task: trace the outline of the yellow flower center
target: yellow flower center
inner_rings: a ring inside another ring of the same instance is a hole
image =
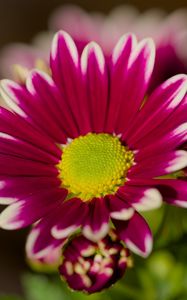
[[[126,178],[126,174],[129,168],[132,166],[134,158],[133,152],[129,150],[124,146],[121,143],[118,137],[103,133],[100,134],[90,133],[86,135],[76,138],[63,147],[63,151],[60,163],[57,166],[59,170],[59,176],[62,181],[62,186],[68,189],[69,193],[73,196],[78,197],[84,201],[90,200],[95,197],[102,197],[108,194],[115,194],[118,188],[124,184]]]

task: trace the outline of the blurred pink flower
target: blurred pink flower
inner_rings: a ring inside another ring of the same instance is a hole
[[[0,57],[0,63],[1,67],[0,69],[1,77],[8,78],[13,78],[17,80],[17,81],[21,81],[18,73],[17,67],[20,66],[24,67],[24,72],[36,67],[43,69],[39,66],[42,65],[47,64],[49,56],[51,43],[53,34],[49,32],[42,32],[37,35],[33,40],[31,45],[22,43],[18,43],[10,44],[4,48],[1,52]]]
[[[135,7],[128,5],[120,6],[110,12],[110,13],[107,17],[100,13],[87,13],[79,7],[73,5],[59,8],[53,13],[49,22],[50,28],[55,31],[63,28],[65,30],[73,36],[80,50],[81,51],[85,44],[93,40],[97,42],[102,48],[106,54],[110,55],[113,48],[121,35],[128,32],[135,33],[138,38],[152,37],[156,45],[156,53],[155,64],[150,89],[152,89],[170,77],[179,73],[187,73],[187,11],[183,9],[175,11],[169,15],[158,9],[150,9],[141,14]]]
[[[186,49],[187,45],[187,12],[183,9],[179,10],[167,15],[162,11],[155,9],[149,10],[143,13],[139,13],[134,7],[125,5],[116,8],[107,16],[100,13],[87,13],[79,7],[73,5],[60,7],[53,13],[49,21],[49,25],[50,31],[56,31],[62,29],[68,32],[73,37],[80,52],[89,41],[96,41],[102,48],[105,54],[110,55],[113,48],[120,36],[128,32],[134,32],[139,39],[146,37],[152,37],[156,44],[156,61],[151,84],[150,85],[150,90],[166,79],[178,73],[186,73],[187,69],[187,53]],[[46,61],[48,55],[51,38],[51,33],[47,32],[37,37],[32,46],[21,44],[13,44],[4,49],[0,59],[1,67],[1,72],[3,77],[10,77],[11,73],[12,65],[16,64],[20,64],[28,68],[32,68],[37,65],[38,58]]]

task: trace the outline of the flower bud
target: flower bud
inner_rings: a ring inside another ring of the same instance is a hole
[[[123,276],[127,266],[128,261],[129,251],[121,242],[117,237],[114,231],[111,231],[105,238],[96,243],[89,240],[83,236],[78,236],[71,240],[66,246],[63,252],[63,259],[62,263],[59,268],[60,273],[62,277],[68,284],[72,289],[76,290],[80,290],[86,292],[90,294],[93,293],[98,292],[110,286]]]
[[[35,271],[45,273],[55,273],[58,271],[58,267],[61,259],[61,249],[59,248],[57,249],[55,249],[52,251],[47,255],[42,258],[36,258],[27,256],[26,260],[29,266]]]

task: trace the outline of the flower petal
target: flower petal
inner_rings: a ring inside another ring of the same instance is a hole
[[[180,146],[187,141],[187,122],[185,122],[178,126],[174,129],[158,139],[157,139],[153,142],[149,140],[145,144],[145,146],[138,151],[136,155],[136,159],[139,160],[143,160],[144,158],[153,157],[159,153],[166,153],[169,151],[174,150]]]
[[[99,198],[94,198],[89,204],[89,214],[85,221],[84,225],[83,226],[83,232],[84,236],[93,241],[97,241],[103,238],[107,233],[109,229],[109,212],[106,206],[105,199]]]
[[[106,125],[105,127],[107,132],[113,133],[114,132],[115,124],[116,124],[119,112],[122,101],[124,101],[123,96],[125,96],[121,92],[125,83],[124,74],[126,72],[129,59],[131,53],[135,47],[137,43],[136,38],[134,35],[130,34],[125,34],[120,38],[113,51],[112,56],[111,80],[110,85],[111,85],[110,90],[110,100],[108,109],[108,113],[106,121]]]
[[[8,206],[0,215],[0,227],[6,229],[10,230],[15,229],[22,228],[34,223],[48,213],[52,209],[57,209],[57,205],[59,201],[63,201],[66,195],[66,191],[62,189],[45,189],[45,190],[37,192],[20,201],[14,203]]]
[[[137,160],[135,165],[131,167],[131,168],[128,173],[128,177],[129,179],[136,178],[149,178],[156,177],[171,173],[179,170],[187,166],[187,152],[182,150],[179,150],[175,151],[166,153],[158,154],[151,157],[145,158],[141,157],[142,160],[138,160],[138,155],[136,159]]]
[[[0,154],[0,163],[1,175],[16,176],[35,176],[37,177],[44,176],[48,177],[53,176],[57,177],[58,175],[58,171],[56,167],[52,165],[46,164],[39,162],[26,159],[14,156],[4,154]]]
[[[187,89],[187,76],[182,74],[183,75],[177,75],[169,79],[156,89],[149,98],[148,98],[143,107],[129,129],[128,128],[128,133],[124,134],[122,138],[127,141],[128,145],[134,148],[140,148],[141,143],[143,138],[145,137],[147,142],[147,135],[151,134],[152,139],[153,143],[155,140],[155,136],[153,133],[156,129],[156,134],[158,134],[158,131],[162,131],[163,135],[165,132],[165,128],[163,127],[163,123],[174,111],[180,104],[184,99]],[[167,130],[167,124],[166,127]]]
[[[119,220],[126,220],[130,219],[133,215],[134,214],[134,210],[126,201],[125,203],[125,199],[123,200],[119,197],[117,195],[113,196],[110,196],[108,200],[109,204],[108,202],[110,213],[111,218]]]
[[[121,94],[120,95],[121,101],[118,113],[117,121],[115,125],[114,133],[122,133],[127,130],[133,118],[140,108],[146,93],[150,79],[154,64],[155,51],[154,42],[150,39],[144,39],[134,48],[129,57],[128,63],[126,67],[122,71],[120,77],[118,73],[118,79],[121,83],[121,87],[117,93]],[[134,78],[136,78],[136,83],[134,86]],[[113,78],[110,80],[114,80]]]
[[[55,127],[56,140],[61,138],[62,141],[66,136],[72,137],[76,137],[77,131],[76,124],[74,124],[69,108],[62,94],[59,90],[57,86],[51,77],[44,72],[36,70],[32,70],[30,73],[26,82],[28,91],[31,93],[32,97],[37,98],[37,106],[41,106],[42,112],[45,111],[47,117],[50,121],[53,127]],[[32,110],[30,113],[32,114]]]
[[[36,72],[33,71],[28,74],[26,81],[26,87],[9,80],[1,80],[1,91],[4,98],[12,110],[29,122],[38,129],[38,130],[47,135],[59,143],[65,143],[66,139],[64,134],[61,129],[56,122],[58,115],[54,118],[52,113],[54,109],[48,109],[49,104],[46,105],[47,101],[46,90],[47,90],[46,86],[48,86],[48,89],[53,87],[55,90],[55,86],[50,78],[46,73],[45,78],[45,93],[43,88],[44,83],[42,82],[41,77],[37,76]],[[42,98],[37,92],[35,86],[39,79],[40,87],[42,94]],[[48,126],[45,125],[48,124]]]
[[[8,154],[8,155],[17,157],[31,160],[42,163],[51,164],[53,165],[58,163],[59,160],[56,156],[56,158],[45,151],[37,147],[37,145],[32,145],[32,144],[25,141],[19,139],[8,134],[1,132],[0,133],[0,153],[4,155]]]
[[[62,248],[63,244],[65,240],[58,240],[53,237],[50,232],[51,230],[51,225],[50,221],[51,221],[48,217],[47,219],[43,219],[33,227],[33,228],[29,234],[27,239],[26,246],[26,253],[28,258],[31,259],[38,259],[46,261],[45,260],[51,255],[60,248]]]
[[[51,232],[51,233],[56,239],[60,239],[65,238],[79,228],[83,223],[85,218],[88,213],[88,207],[80,199],[76,198],[72,198],[64,203],[63,204],[61,208],[61,213],[56,216],[56,225],[52,227]]]
[[[140,185],[135,181],[130,182],[132,181],[126,183],[124,187],[122,187],[118,190],[117,194],[119,194],[121,198],[124,198],[128,203],[130,205],[136,210],[140,212],[154,209],[159,208],[162,204],[162,196],[160,192],[150,184],[150,186],[148,185]]]
[[[152,235],[149,227],[145,220],[137,213],[135,213],[132,218],[128,221],[124,222],[122,221],[114,221],[115,226],[118,234],[120,238],[124,241],[129,249],[135,253],[141,256],[146,257],[149,255],[152,249]]]
[[[108,81],[106,68],[105,59],[102,51],[98,44],[91,42],[84,49],[82,53],[81,60],[81,68],[84,82],[85,86],[84,87],[86,91],[87,102],[89,107],[89,112],[91,120],[92,127],[92,131],[97,132],[102,132],[104,129],[105,116],[107,107],[108,89]]]
[[[86,133],[90,130],[88,114],[85,114],[85,106],[84,108],[85,101],[85,97],[82,88],[82,78],[80,70],[79,57],[77,49],[75,44],[69,34],[63,31],[59,31],[55,36],[53,40],[51,52],[51,56],[50,63],[52,71],[52,76],[59,89],[63,96],[69,109],[70,114],[73,121],[76,125],[77,131],[77,135],[80,134]]]
[[[48,153],[49,153],[56,158],[60,159],[61,157],[61,151],[59,147],[46,135],[43,134],[37,129],[27,122],[27,120],[1,107],[0,108],[0,132],[5,133],[11,136],[27,142],[30,144],[37,146],[38,149],[41,149]]]
[[[39,192],[50,188],[51,189],[58,188],[60,185],[60,180],[56,178],[50,177],[30,177],[32,176],[26,177],[16,177],[0,176],[0,204],[5,204],[5,205],[13,203],[19,200],[22,200],[37,192]]]
[[[165,179],[161,180],[157,179],[159,180],[154,180],[154,184],[155,186],[160,192],[163,196],[164,202],[165,200],[168,204],[175,205],[181,207],[187,208],[187,185],[186,181],[181,180],[177,179],[178,180],[172,179]]]

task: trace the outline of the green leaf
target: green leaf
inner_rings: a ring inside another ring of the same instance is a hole
[[[162,248],[167,247],[168,244],[174,244],[174,243],[182,238],[183,234],[187,232],[187,210],[186,210],[182,208],[170,206],[165,206],[165,212],[163,218],[163,220],[156,234],[155,239],[155,245],[156,249],[158,248]]]
[[[153,210],[142,212],[141,213],[148,223],[154,235],[158,230],[159,228],[162,223],[164,216],[164,206],[161,206],[160,208]]]

